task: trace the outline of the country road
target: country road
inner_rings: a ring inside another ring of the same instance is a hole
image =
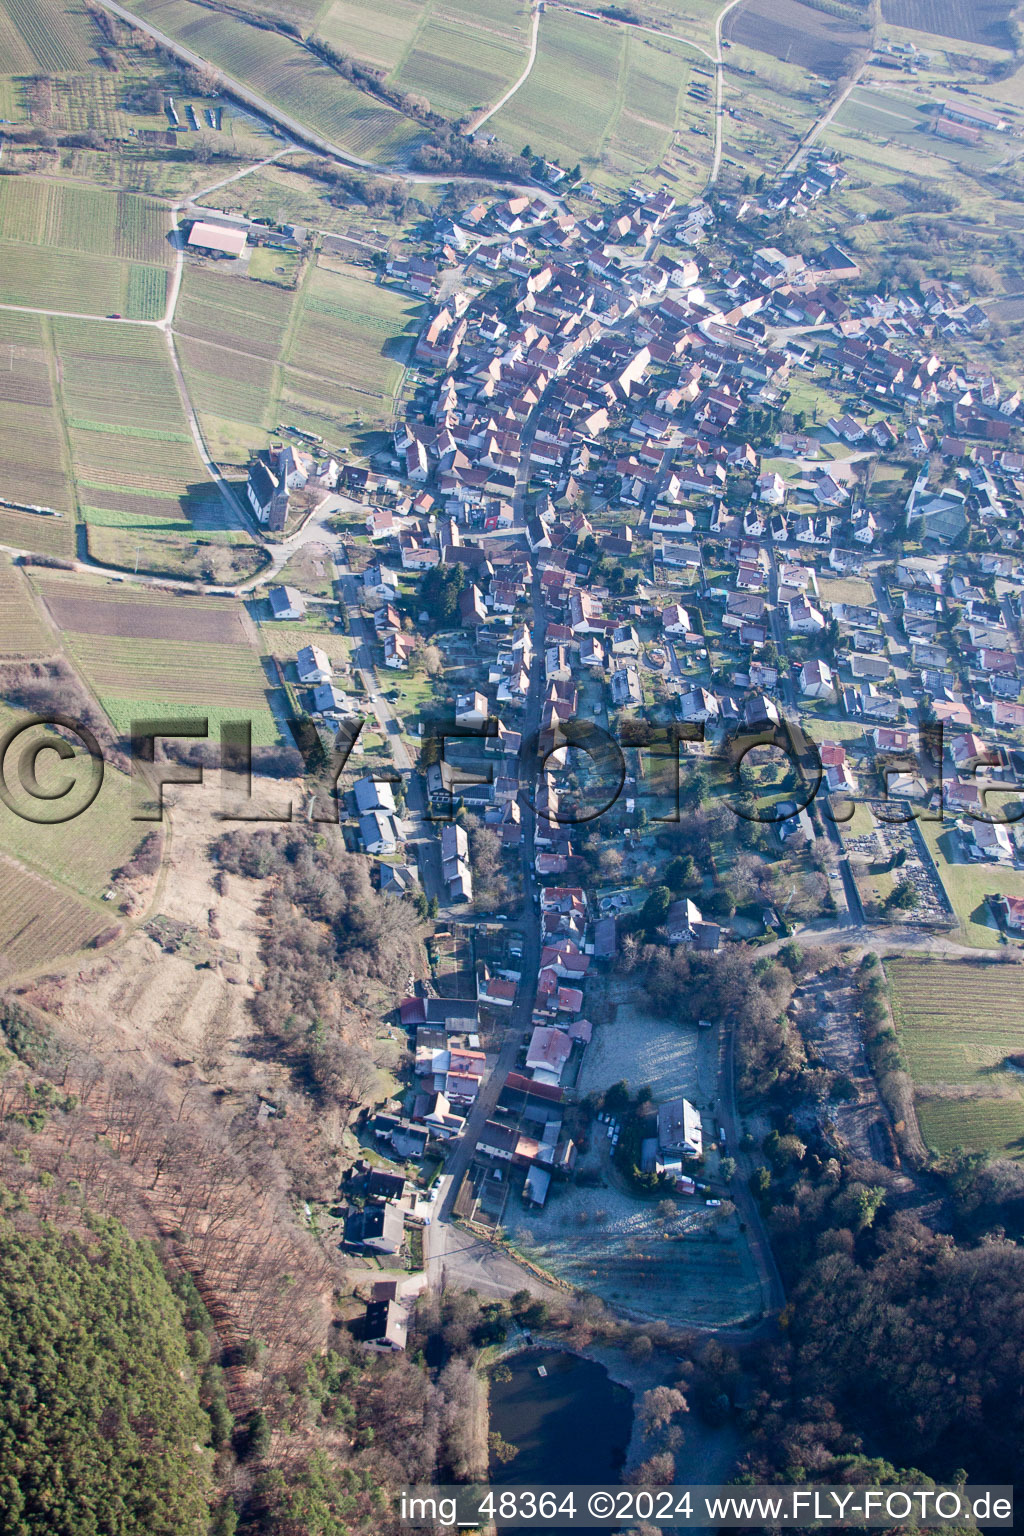
[[[724,83],[724,66],[722,46],[722,24],[728,14],[740,4],[743,0],[730,0],[716,16],[715,25],[716,108],[715,113],[715,140],[712,166],[708,186],[714,186],[717,182],[720,171],[723,149]]]
[[[525,69],[519,77],[494,106],[488,109],[471,127],[469,131],[476,132],[492,117],[502,109],[528,79],[534,67],[538,45],[540,17],[541,13],[539,0],[533,0],[533,13],[530,51]]]

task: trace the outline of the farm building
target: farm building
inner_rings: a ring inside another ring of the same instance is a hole
[[[187,243],[190,249],[206,255],[236,259],[240,257],[246,245],[247,232],[243,229],[221,227],[203,220],[196,220],[192,224]]]
[[[954,121],[944,116],[940,116],[935,123],[935,131],[936,135],[945,139],[965,143],[977,143],[981,141],[982,136],[980,128],[964,123]]]
[[[951,121],[966,124],[972,127],[997,131],[1005,131],[1007,125],[1005,119],[996,113],[974,106],[968,102],[954,102],[947,100],[942,105],[943,116]]]

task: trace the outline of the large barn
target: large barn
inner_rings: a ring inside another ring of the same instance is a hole
[[[222,227],[202,220],[196,220],[192,224],[187,244],[190,249],[209,255],[237,259],[245,248],[247,237],[246,229]]]

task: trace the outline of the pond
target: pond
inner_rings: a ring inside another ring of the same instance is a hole
[[[490,1429],[517,1450],[513,1459],[503,1462],[492,1456],[490,1475],[493,1485],[618,1484],[632,1429],[632,1393],[612,1380],[601,1364],[558,1349],[532,1349],[511,1357],[496,1368],[490,1379]]]

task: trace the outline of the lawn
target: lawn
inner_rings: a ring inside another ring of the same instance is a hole
[[[818,588],[823,601],[832,604],[838,603],[874,607],[876,601],[871,583],[858,578],[829,578],[818,576]]]
[[[917,1091],[918,1114],[925,1140],[937,1151],[946,1152],[957,1146],[1015,1156],[1024,1155],[1024,1079],[1004,1066],[1007,1056],[1024,1050],[1024,972],[1020,968],[961,961],[890,959],[886,963],[901,1040]]]
[[[259,247],[252,251],[249,261],[249,278],[254,281],[258,281],[291,290],[295,288],[302,269],[302,257],[298,252],[281,250],[270,247]]]
[[[285,564],[277,575],[281,583],[293,585],[305,594],[330,598],[334,597],[333,563],[325,546],[318,544],[311,544],[300,547]]]
[[[936,822],[921,821],[920,828],[936,862],[941,879],[960,922],[963,941],[976,948],[994,948],[1000,944],[999,931],[984,899],[988,893],[997,892],[1001,894],[1024,897],[1024,872],[981,863],[958,862],[961,856],[958,845],[958,837],[948,821],[943,826]]]

